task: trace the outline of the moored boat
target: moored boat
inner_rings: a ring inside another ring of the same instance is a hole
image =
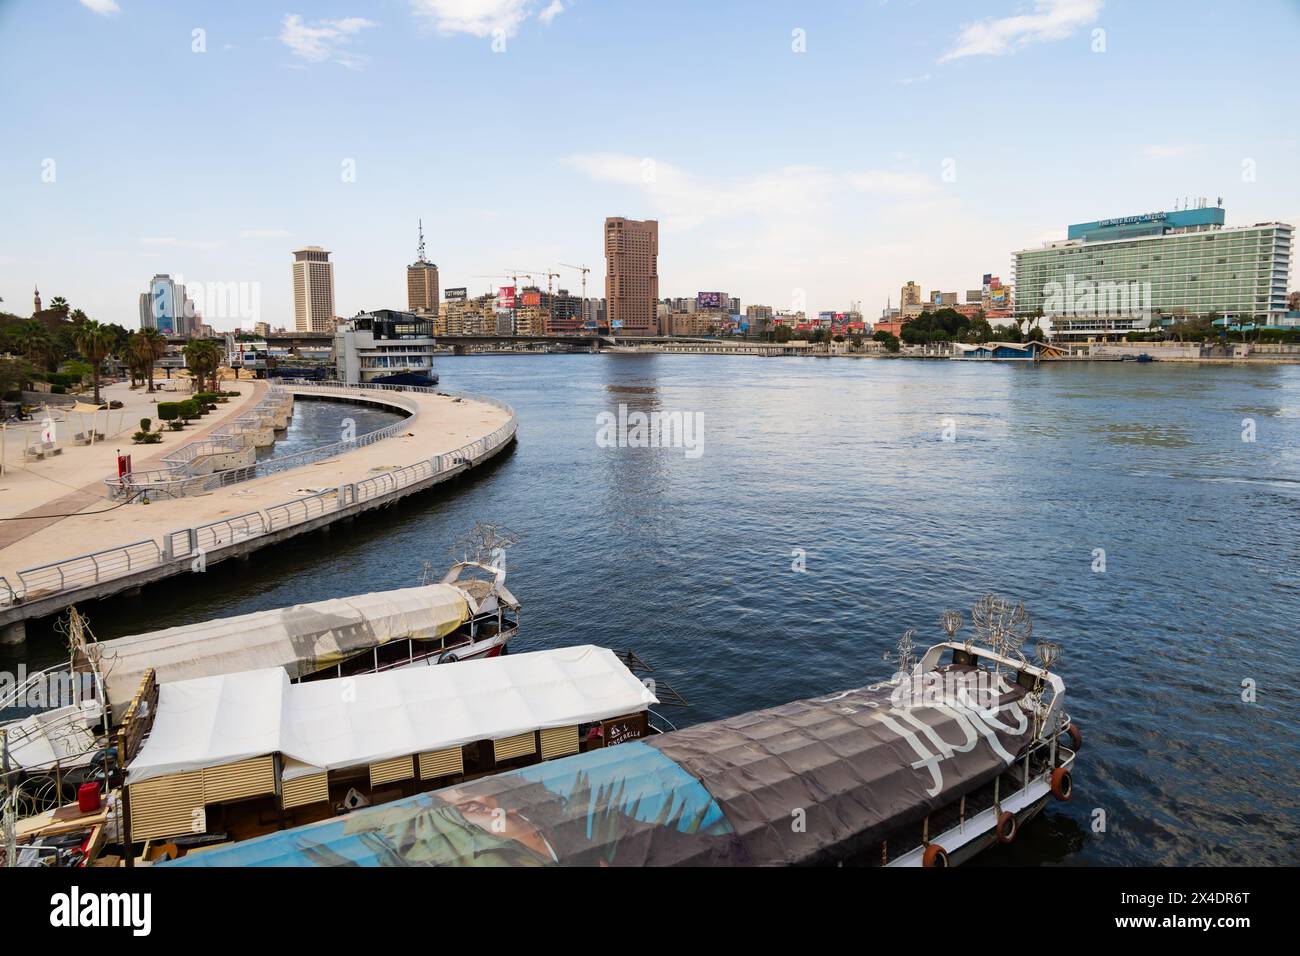
[[[1019,651],[1032,632],[1024,607],[990,596],[975,604],[976,639],[956,641],[961,617],[950,611],[941,621],[949,636],[912,661],[910,631],[899,644],[898,670],[891,679],[853,690],[774,707],[463,783],[180,860],[180,865],[653,865],[869,865],[942,867],[962,862],[993,843],[1014,841],[1021,826],[1050,800],[1069,800],[1080,735],[1064,708],[1064,682],[1051,669],[1060,651],[1052,642],[1038,642],[1038,663],[1029,663]],[[494,818],[510,821],[504,832],[489,825]]]

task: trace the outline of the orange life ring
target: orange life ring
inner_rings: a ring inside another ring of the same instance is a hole
[[[1072,749],[1077,752],[1081,748],[1082,740],[1081,732],[1075,723],[1071,722],[1068,731],[1071,741]]]
[[[996,828],[996,835],[999,842],[1005,844],[1009,844],[1014,841],[1018,831],[1018,821],[1016,815],[1009,811],[1003,811],[998,818]]]
[[[923,857],[922,864],[924,868],[946,868],[948,865],[948,857],[946,852],[940,845],[931,843],[927,846],[924,852]]]
[[[1067,803],[1072,797],[1072,776],[1067,768],[1060,767],[1053,770],[1051,776],[1051,792],[1056,799]]]

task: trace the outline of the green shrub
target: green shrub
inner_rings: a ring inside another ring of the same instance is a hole
[[[180,412],[180,402],[161,402],[157,404],[157,412],[161,421],[171,423],[178,419]]]
[[[152,429],[152,419],[145,417],[140,419],[139,423],[141,432],[150,432]]]
[[[64,386],[60,385],[51,385],[51,394],[66,394],[67,390]]]
[[[180,409],[179,417],[187,421],[189,421],[197,418],[201,415],[199,403],[193,399],[188,399],[179,403]]]
[[[181,431],[185,426],[185,422],[176,420],[166,422],[169,428],[174,431]]]
[[[132,437],[135,443],[140,444],[152,444],[161,442],[162,436],[160,433],[144,430],[136,432]]]

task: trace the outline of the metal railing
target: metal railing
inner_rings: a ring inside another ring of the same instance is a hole
[[[91,586],[113,578],[125,576],[159,564],[163,552],[155,540],[147,539],[127,545],[96,552],[20,571],[17,576],[22,585],[22,599],[26,599]]]
[[[508,421],[490,434],[446,453],[364,480],[270,506],[265,509],[198,526],[177,529],[163,535],[161,544],[150,539],[17,572],[18,588],[0,576],[0,607],[90,586],[193,555],[229,547],[261,535],[313,521],[356,504],[379,499],[444,474],[471,467],[512,438],[517,430],[517,417],[510,405],[490,397],[442,392],[433,388],[380,385],[332,386],[306,382],[306,387],[411,391],[481,402],[509,413]],[[219,472],[176,482],[206,483],[205,487],[220,487],[227,472]],[[406,427],[407,419],[388,428]],[[275,459],[249,468],[264,467]],[[304,386],[294,383],[295,390]]]
[[[273,422],[291,396],[274,380],[266,393],[255,405],[232,420],[216,428],[204,438],[180,446],[160,459],[169,467],[144,471],[133,471],[127,475],[106,477],[104,481],[110,498],[128,498],[143,492],[165,497],[176,497],[216,486],[206,481],[209,475],[194,475],[191,469],[198,458],[215,454],[227,454],[245,449],[248,443],[241,437],[246,431],[263,429]]]

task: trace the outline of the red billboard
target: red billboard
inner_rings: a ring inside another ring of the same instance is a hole
[[[515,286],[509,286],[507,287],[500,287],[497,298],[497,307],[503,309],[511,309],[515,307]]]
[[[524,292],[522,296],[522,304],[525,306],[541,306],[541,295],[539,291],[535,292]]]

